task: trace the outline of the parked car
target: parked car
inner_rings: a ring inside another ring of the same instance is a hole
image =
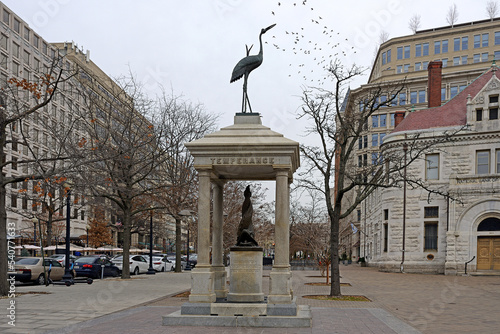
[[[174,266],[173,265],[171,261],[165,256],[157,255],[153,255],[153,268],[158,272],[172,271]],[[149,266],[149,255],[144,255],[147,261]]]
[[[99,278],[107,276],[117,277],[119,275],[120,269],[110,261],[108,259],[98,256],[84,256],[75,260],[74,264],[74,268],[76,276],[80,276],[94,278]]]
[[[176,266],[176,257],[174,256],[167,256],[167,258],[172,264],[172,269],[170,270],[174,271]],[[181,257],[181,270],[184,270],[186,266],[187,262]]]
[[[64,254],[55,254],[48,257],[48,258],[57,260],[62,266],[65,266],[65,261],[66,255]],[[78,258],[75,256],[70,254],[70,263],[74,263],[74,261]]]
[[[145,273],[147,272],[149,267],[149,263],[145,258],[144,256],[140,255],[130,255],[129,259],[130,271],[131,274],[137,275],[141,273]],[[120,271],[120,273],[123,269],[123,256],[121,255],[112,259],[112,263],[116,265]]]
[[[16,281],[25,282],[33,282],[36,284],[40,284],[42,285],[46,283],[46,278],[44,274],[44,268],[42,258],[32,257],[18,258],[15,263],[15,269],[16,273],[14,275]],[[50,268],[50,279],[54,281],[61,280],[65,272],[64,268],[57,260],[49,258],[45,258],[45,270],[49,276],[48,272]]]
[[[189,262],[191,267],[194,268],[196,266],[197,262],[197,254],[195,253],[190,253],[189,256]],[[187,263],[187,255],[182,257],[184,261],[185,260]]]

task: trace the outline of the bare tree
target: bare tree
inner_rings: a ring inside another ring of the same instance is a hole
[[[7,252],[7,247],[14,246],[12,241],[7,242],[7,235],[14,238],[15,226],[7,225],[7,212],[6,197],[8,192],[7,185],[11,185],[10,190],[11,204],[16,205],[19,193],[17,185],[45,179],[64,174],[71,166],[67,140],[71,138],[69,129],[72,125],[71,121],[64,126],[59,122],[55,122],[52,129],[47,129],[56,139],[49,149],[38,149],[40,138],[35,138],[37,132],[28,131],[30,118],[43,119],[47,112],[47,107],[57,98],[61,98],[60,91],[60,86],[71,80],[75,73],[71,68],[63,66],[65,62],[64,58],[57,55],[45,66],[23,74],[24,78],[20,78],[16,76],[11,77],[6,84],[2,85],[0,99],[0,158],[2,169],[0,176],[0,271],[2,275],[0,279],[0,295],[7,295],[8,289],[7,272],[13,270],[13,254]],[[18,151],[20,147],[24,155],[8,154],[9,148],[13,151]],[[5,172],[9,166],[13,173]]]
[[[379,43],[381,44],[386,42],[389,38],[389,33],[386,31],[382,30],[379,35]]]
[[[415,34],[420,27],[421,25],[421,16],[418,14],[414,14],[410,19],[408,25],[409,29]]]
[[[402,171],[404,166],[401,149],[386,150],[383,155],[372,153],[371,165],[365,161],[355,161],[355,156],[359,140],[367,130],[367,125],[372,115],[381,108],[391,106],[399,93],[404,87],[404,82],[387,85],[373,85],[363,90],[362,95],[347,95],[347,101],[342,102],[347,84],[354,78],[362,74],[363,70],[355,65],[347,69],[337,60],[330,64],[328,72],[332,79],[335,87],[333,91],[316,88],[304,88],[302,97],[303,105],[299,118],[305,118],[312,121],[312,126],[307,129],[307,133],[315,135],[319,142],[318,146],[301,146],[301,151],[306,161],[306,169],[300,175],[299,186],[319,192],[324,196],[330,225],[330,242],[332,273],[331,296],[340,296],[339,261],[339,229],[341,220],[347,217],[376,189],[400,186],[403,175]],[[418,135],[409,139],[411,152],[406,165],[422,157],[422,153],[434,146],[451,139],[451,134],[427,141],[418,141]],[[320,172],[321,182],[309,176],[314,172]],[[414,180],[414,186],[425,186],[424,182]],[[439,189],[429,189],[428,191],[440,193]]]
[[[158,194],[157,199],[164,211],[175,219],[176,225],[176,263],[180,263],[181,251],[181,229],[182,217],[178,214],[183,210],[196,211],[198,194],[197,190],[198,184],[197,174],[193,166],[193,159],[185,147],[185,143],[201,138],[206,134],[215,131],[218,116],[206,112],[202,104],[194,104],[174,94],[163,91],[158,103],[159,116],[155,123],[159,130],[158,135],[160,143],[165,151],[167,158],[162,168],[165,186],[161,194]],[[181,271],[180,265],[175,267],[176,273]]]
[[[492,21],[498,14],[498,5],[496,1],[488,1],[486,7],[486,11],[488,16]]]
[[[446,18],[447,23],[453,27],[456,22],[457,22],[459,14],[457,8],[456,4],[453,4],[453,5],[449,7]]]

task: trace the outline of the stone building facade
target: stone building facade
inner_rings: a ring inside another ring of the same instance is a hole
[[[398,138],[395,131],[397,113],[412,115],[423,109],[442,106],[463,110],[472,107],[460,94],[474,83],[492,66],[492,62],[500,56],[500,27],[497,19],[493,19],[419,31],[413,35],[399,37],[388,40],[380,46],[367,84],[350,91],[347,104],[358,100],[372,88],[378,86],[394,87],[401,84],[402,88],[394,103],[377,111],[359,142],[353,164],[370,164],[372,155],[380,154],[381,147]],[[458,127],[466,125],[470,131],[462,133],[438,155],[440,179],[432,183],[450,192],[449,198],[434,196],[429,203],[427,194],[422,190],[408,193],[406,207],[405,270],[438,273],[459,273],[465,270],[465,262],[476,256],[468,265],[468,271],[477,270],[478,236],[484,253],[491,253],[498,241],[487,239],[486,235],[495,235],[496,231],[478,231],[477,226],[481,223],[475,215],[475,229],[464,223],[463,219],[482,206],[492,207],[492,212],[484,214],[484,219],[494,219],[495,204],[485,198],[494,198],[498,185],[494,161],[498,158],[495,146],[499,128],[494,119],[489,120],[488,109],[483,105],[484,114],[482,123],[473,122],[473,113]],[[341,222],[341,246],[349,250],[355,261],[357,256],[365,257],[369,265],[378,267],[382,270],[399,271],[402,258],[402,224],[403,210],[402,193],[400,189],[378,190],[357,206],[352,214]],[[489,157],[491,177],[476,176],[476,151],[482,148],[490,150]],[[435,61],[441,61],[442,70],[439,74],[439,81],[431,92],[427,67]],[[429,133],[435,133],[436,128],[432,126],[429,118],[419,120],[420,132],[427,128],[432,129]],[[420,174],[426,160],[422,159],[421,167],[416,164],[409,166],[407,173]],[[351,223],[360,231],[352,235]],[[479,229],[491,229],[484,224]],[[460,196],[460,201],[450,200]],[[429,248],[424,247],[427,238]],[[470,94],[473,102],[475,94]]]

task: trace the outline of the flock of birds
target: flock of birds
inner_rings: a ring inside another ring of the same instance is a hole
[[[303,26],[295,30],[284,30],[284,34],[277,37],[273,35],[270,42],[266,41],[263,43],[272,45],[275,49],[283,52],[287,52],[297,57],[290,57],[289,67],[293,70],[289,77],[299,76],[310,84],[316,82],[321,86],[327,78],[326,71],[332,61],[340,56],[347,57],[346,46],[342,48],[339,39],[341,34],[328,25],[321,15],[317,14],[307,0],[300,2],[277,2],[277,6],[270,12],[273,16],[279,18],[286,11],[295,10],[300,11],[305,20],[303,20]],[[352,53],[356,53],[353,46],[347,46]],[[315,71],[321,74],[320,79],[316,75],[312,75]],[[342,42],[349,43],[346,37]],[[304,11],[304,6],[310,10]]]

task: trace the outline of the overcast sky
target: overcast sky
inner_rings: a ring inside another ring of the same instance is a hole
[[[299,96],[304,85],[318,85],[324,82],[323,60],[329,61],[337,52],[344,63],[371,67],[381,31],[387,31],[389,38],[412,34],[407,25],[410,17],[417,13],[422,17],[420,30],[447,25],[446,14],[450,6],[455,3],[459,14],[457,23],[486,19],[486,0],[431,1],[379,0],[334,1],[330,0],[272,0],[184,0],[180,1],[156,0],[141,1],[135,0],[2,0],[48,42],[75,42],[81,49],[90,50],[90,58],[105,72],[113,78],[126,74],[129,66],[152,94],[157,92],[158,83],[191,101],[203,103],[207,111],[221,114],[220,127],[233,124],[233,115],[241,109],[242,80],[230,84],[229,80],[235,64],[246,55],[245,44],[253,45],[251,55],[259,51],[258,37],[260,29],[276,23],[275,27],[264,34],[264,63],[249,75],[248,92],[253,111],[261,113],[263,124],[293,140],[314,142],[303,138],[304,122],[294,119],[300,104]],[[350,85],[355,88],[367,81],[366,75]]]

